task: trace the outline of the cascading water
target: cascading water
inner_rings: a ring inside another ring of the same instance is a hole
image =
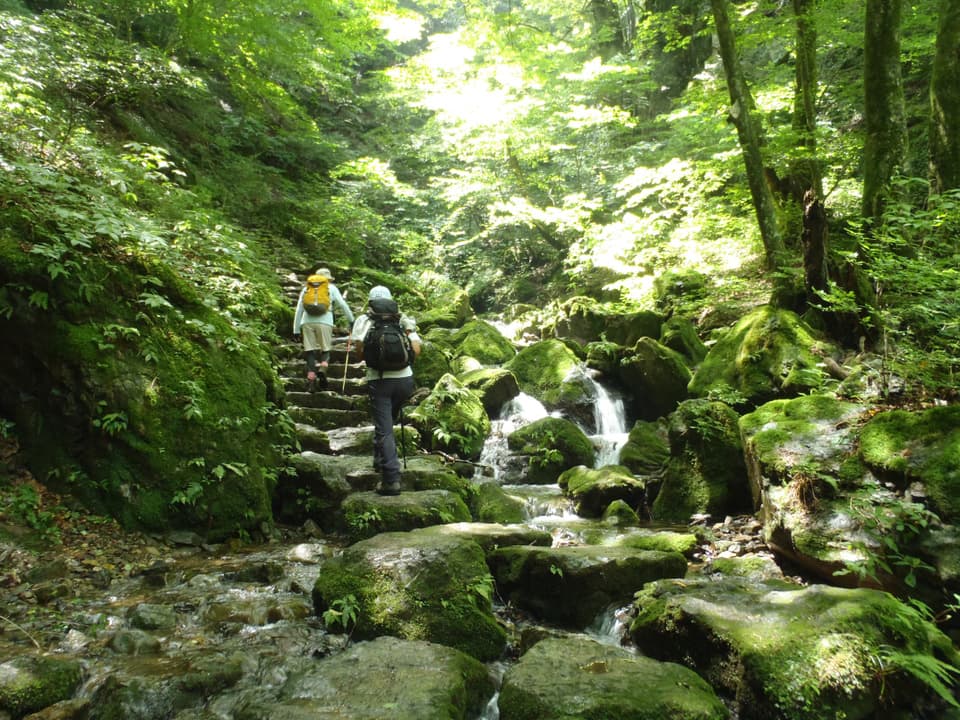
[[[510,454],[507,444],[507,437],[517,429],[549,415],[546,409],[539,400],[525,393],[521,393],[503,405],[498,419],[491,422],[491,431],[482,450],[479,465],[492,468],[495,480],[502,481],[501,476],[509,464]]]
[[[595,467],[602,467],[606,465],[617,464],[620,450],[627,441],[629,431],[626,425],[626,419],[623,400],[618,396],[613,395],[599,382],[593,380],[596,397],[594,408],[595,425],[598,433],[590,438],[598,450]]]

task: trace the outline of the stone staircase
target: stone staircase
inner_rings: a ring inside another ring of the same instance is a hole
[[[401,479],[402,494],[394,497],[381,497],[374,492],[380,478],[372,468],[373,429],[366,392],[365,369],[361,359],[346,353],[347,330],[341,327],[334,329],[334,342],[325,379],[312,392],[308,388],[301,345],[291,338],[278,349],[279,372],[284,383],[288,413],[295,424],[301,452],[291,460],[296,474],[281,478],[275,496],[275,515],[280,523],[313,525],[322,533],[345,533],[358,539],[381,531],[406,530],[444,522],[471,520],[467,502],[473,494],[469,477],[460,476],[440,458],[417,453],[414,432],[408,425],[404,433],[405,465]],[[293,307],[307,273],[293,271],[283,276],[284,294]],[[398,452],[401,448],[401,428],[397,426]],[[358,525],[357,517],[366,518],[362,528]],[[356,315],[364,308],[352,307]]]

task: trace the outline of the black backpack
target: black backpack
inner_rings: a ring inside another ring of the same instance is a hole
[[[363,340],[363,358],[368,368],[381,371],[400,370],[412,365],[414,357],[413,349],[409,339],[400,324],[400,314],[396,301],[385,299],[370,300],[368,314],[372,323]]]

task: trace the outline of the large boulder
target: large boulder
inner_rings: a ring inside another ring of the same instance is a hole
[[[465,373],[458,378],[464,386],[479,396],[487,413],[490,418],[498,418],[504,404],[520,394],[520,390],[516,377],[508,370],[501,368],[478,368]]]
[[[646,582],[658,579],[683,577],[687,570],[687,561],[681,553],[638,550],[626,547],[592,546],[538,547],[513,546],[495,549],[489,556],[488,561],[501,597],[543,619],[576,629],[585,629],[613,603],[626,603]]]
[[[563,492],[574,500],[577,514],[583,517],[601,517],[611,503],[618,500],[624,502],[636,512],[644,506],[646,486],[644,481],[635,477],[626,467],[610,465],[597,469],[588,468],[581,465],[567,470],[559,476],[558,483]]]
[[[722,400],[738,408],[750,408],[779,397],[793,397],[819,388],[828,377],[823,366],[823,357],[832,351],[830,346],[816,337],[813,331],[795,313],[765,305],[745,316],[711,348],[689,384],[690,395]]]
[[[0,715],[15,718],[20,718],[43,709],[58,702],[70,699],[79,687],[82,677],[82,668],[80,662],[74,659],[25,654],[16,656],[0,664]]]
[[[562,472],[577,465],[593,466],[596,455],[596,450],[586,435],[577,425],[566,419],[548,416],[517,429],[507,437],[508,446],[511,451],[529,456],[528,466],[523,481],[535,484],[549,484],[555,482]]]
[[[738,578],[651,582],[636,598],[636,617],[630,627],[630,636],[644,654],[660,660],[682,663],[694,670],[724,696],[735,698],[740,720],[812,720],[816,718],[846,718],[850,720],[884,717],[913,717],[911,708],[929,706],[931,717],[941,717],[944,704],[918,677],[934,682],[934,670],[942,660],[956,665],[958,655],[948,638],[915,609],[882,592],[866,589],[846,589],[818,585],[803,587],[775,581],[760,583]]]
[[[428,718],[439,720],[465,720],[478,717],[494,693],[493,683],[484,665],[477,660],[453,648],[424,641],[403,640],[385,636],[370,641],[354,643],[343,652],[301,666],[287,678],[275,700],[254,702],[242,713],[245,718],[283,718],[287,720],[336,717],[341,720],[421,720]]]
[[[707,514],[715,517],[750,512],[753,508],[736,412],[724,403],[702,400],[691,400],[683,403],[669,418],[669,432],[671,455],[666,467],[662,485],[650,509],[654,519],[686,523],[692,515]]]
[[[413,366],[414,376],[418,387],[433,387],[442,376],[451,372],[451,365],[452,349],[445,341],[424,338],[421,344],[421,350]]]
[[[903,487],[913,483],[920,483],[931,508],[943,521],[955,523],[960,519],[960,406],[942,406],[916,412],[897,410],[877,414],[861,429],[860,446],[862,459],[876,474]]]
[[[493,614],[491,601],[493,585],[481,546],[470,538],[426,530],[399,533],[382,533],[352,545],[322,565],[313,590],[315,612],[321,616],[337,602],[349,598],[356,607],[356,622],[352,630],[354,638],[365,639],[385,635],[435,642],[456,648],[482,661],[489,661],[499,657],[506,644],[506,635]]]
[[[471,514],[464,502],[457,494],[442,489],[406,492],[394,496],[382,496],[374,492],[364,492],[351,494],[343,501],[342,512],[347,532],[353,540],[368,537],[381,532],[410,530],[447,522],[462,522],[471,520]]]
[[[524,654],[518,663],[506,671],[499,699],[500,718],[514,720],[569,720],[573,718],[621,718],[685,720],[723,720],[730,715],[709,685],[689,669],[674,663],[662,663],[586,637],[544,638]]]
[[[673,411],[679,402],[687,398],[687,387],[692,376],[681,354],[662,345],[654,338],[641,338],[620,361],[618,375],[620,382],[630,393],[640,417],[647,420],[654,420]]]
[[[586,376],[576,355],[568,346],[559,340],[550,339],[535,343],[521,350],[506,366],[516,377],[523,392],[541,401],[548,409],[565,411],[568,415],[589,417],[591,423],[595,392],[592,380]]]
[[[567,300],[559,307],[559,316],[543,329],[542,336],[572,339],[582,345],[597,341],[603,338],[623,346],[633,345],[641,337],[659,337],[661,329],[662,317],[653,312],[645,311],[625,314],[611,311],[590,297],[578,296]]]
[[[931,449],[937,444],[930,439],[950,436],[949,426],[941,426],[947,419],[930,414],[924,418],[937,423],[914,425],[925,413],[884,413],[865,423],[871,412],[868,407],[823,396],[812,395],[788,400],[771,401],[739,419],[752,487],[764,526],[764,538],[774,551],[827,582],[850,585],[867,584],[901,592],[908,588],[933,607],[943,607],[960,589],[960,557],[957,527],[934,522],[923,502],[932,499],[913,475],[897,465],[916,454],[922,463],[950,463]],[[919,571],[924,563],[934,570]]]
[[[659,340],[661,344],[681,354],[691,366],[696,366],[706,357],[708,349],[699,336],[695,325],[688,319],[676,315],[666,320],[663,326]]]
[[[426,398],[408,416],[422,436],[422,444],[426,449],[439,450],[457,454],[467,459],[477,459],[491,428],[490,419],[479,397],[461,384],[453,375],[447,374],[440,379]]]
[[[472,320],[466,324],[455,333],[451,339],[458,355],[470,356],[485,365],[500,365],[506,363],[512,359],[516,352],[511,342],[493,325],[483,320]]]
[[[665,466],[670,456],[670,446],[666,423],[662,421],[653,422],[643,421],[637,421],[629,432],[627,440],[619,451],[618,463],[627,468],[634,474],[647,476],[659,474]]]

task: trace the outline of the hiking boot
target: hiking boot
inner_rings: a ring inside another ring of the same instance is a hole
[[[384,496],[396,496],[401,494],[400,483],[390,483],[388,484],[382,484],[376,489],[377,494]]]

